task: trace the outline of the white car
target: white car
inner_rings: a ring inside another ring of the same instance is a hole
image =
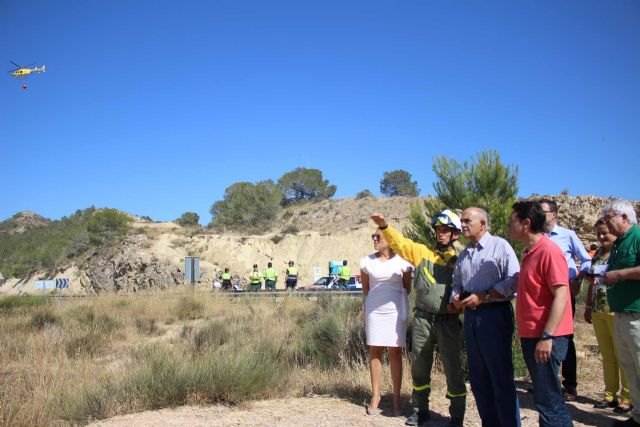
[[[336,276],[322,276],[315,282],[312,285],[300,287],[299,290],[312,291],[339,290],[343,289],[339,287],[339,278]],[[350,276],[347,291],[362,291],[362,283],[359,276]]]

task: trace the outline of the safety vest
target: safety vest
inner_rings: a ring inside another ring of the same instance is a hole
[[[264,270],[263,275],[263,276],[265,279],[266,280],[276,281],[277,279],[277,274],[276,270],[272,267]]]
[[[348,266],[341,266],[339,269],[338,274],[340,278],[340,279],[347,280],[347,282],[350,278],[350,267]]]
[[[259,271],[255,270],[250,273],[250,283],[255,284],[260,284],[261,282],[261,277],[262,277]]]
[[[222,277],[223,282],[225,280],[229,280],[230,282],[231,278],[231,274],[229,273],[224,273],[223,272]]]
[[[434,314],[448,314],[447,306],[451,295],[452,285],[452,275],[457,261],[458,253],[449,251],[442,253],[435,250],[436,257],[432,258],[423,258],[417,267],[414,280],[415,298],[415,307],[424,312]]]
[[[290,267],[286,270],[287,274],[287,278],[289,279],[293,279],[293,280],[297,279],[298,271],[299,270],[295,267]]]
[[[414,282],[416,311],[432,314],[446,314],[452,288],[452,276],[458,256],[462,249],[458,243],[441,251],[433,249],[422,244],[411,241],[394,228],[390,226],[382,232],[390,247],[400,256],[416,267]]]

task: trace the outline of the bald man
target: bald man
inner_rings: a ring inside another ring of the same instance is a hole
[[[517,275],[519,271],[519,262],[513,249],[505,239],[489,234],[490,224],[487,212],[480,208],[472,207],[464,210],[461,219],[462,234],[469,242],[460,255],[453,273],[453,287],[451,299],[455,306],[464,309],[464,335],[467,348],[468,367],[471,386],[483,426],[502,427],[521,425],[518,400],[515,387],[512,357],[512,343],[514,328],[514,314],[512,302],[517,286]]]

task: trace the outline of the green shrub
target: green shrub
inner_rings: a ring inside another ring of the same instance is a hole
[[[94,356],[98,355],[105,347],[107,342],[105,335],[91,331],[83,335],[71,338],[65,345],[66,354],[70,357]]]
[[[128,308],[131,304],[130,300],[126,298],[121,298],[114,302],[113,306],[118,309],[124,309]]]
[[[42,329],[48,325],[52,325],[57,323],[60,321],[59,317],[54,314],[48,309],[43,309],[45,310],[40,310],[33,314],[30,323],[31,326],[37,329]]]
[[[0,298],[0,311],[6,312],[11,311],[23,309],[26,310],[51,303],[47,297],[39,296],[7,296],[9,297]]]
[[[302,366],[309,365],[317,366],[322,369],[328,369],[339,365],[341,361],[345,337],[339,317],[334,314],[327,314],[318,321],[313,323],[308,323],[304,325],[297,344],[293,350],[292,358],[295,363]]]
[[[192,400],[203,402],[216,402],[221,401],[236,402],[248,399],[264,397],[274,390],[286,387],[291,372],[282,365],[281,351],[277,344],[263,340],[253,344],[251,349],[229,348],[223,351],[212,351],[190,358],[174,349],[157,346],[149,347],[140,352],[132,365],[130,374],[120,381],[113,383],[105,382],[99,383],[92,388],[83,389],[78,397],[77,393],[66,396],[60,410],[60,417],[67,420],[79,422],[108,417],[110,408],[116,407],[126,411],[138,411],[185,405]]]
[[[215,348],[223,345],[228,342],[231,336],[228,322],[217,320],[208,322],[202,329],[198,330],[194,337],[193,341],[194,347],[197,352],[201,352],[211,348]]]
[[[361,199],[369,197],[374,197],[374,196],[370,190],[366,189],[361,191],[356,194],[355,199]]]
[[[89,240],[92,244],[97,245],[115,241],[126,235],[131,218],[127,215],[122,213],[115,209],[107,208],[95,212],[87,223],[87,230],[89,234]]]
[[[184,319],[192,320],[200,318],[204,316],[204,304],[198,301],[192,297],[182,297],[178,302],[175,308],[175,312],[177,316],[180,320],[186,320]]]
[[[142,318],[136,318],[135,322],[136,328],[139,334],[152,336],[155,335],[159,335],[161,332],[157,324],[156,319]]]
[[[87,223],[95,211],[95,207],[84,210],[78,210],[75,214],[33,229],[29,229],[22,233],[4,234],[0,240],[0,270],[8,277],[23,277],[33,270],[52,269],[59,265],[79,256],[89,248],[89,234],[87,230]]]
[[[121,322],[106,315],[96,315],[94,307],[90,306],[81,306],[74,310],[75,316],[79,323],[85,328],[98,334],[104,334],[108,335],[117,330],[122,326]]]

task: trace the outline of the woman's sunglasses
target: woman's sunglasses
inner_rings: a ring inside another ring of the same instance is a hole
[[[373,234],[372,233],[371,238],[373,241],[378,241],[378,243],[381,239],[381,235],[377,234]]]

